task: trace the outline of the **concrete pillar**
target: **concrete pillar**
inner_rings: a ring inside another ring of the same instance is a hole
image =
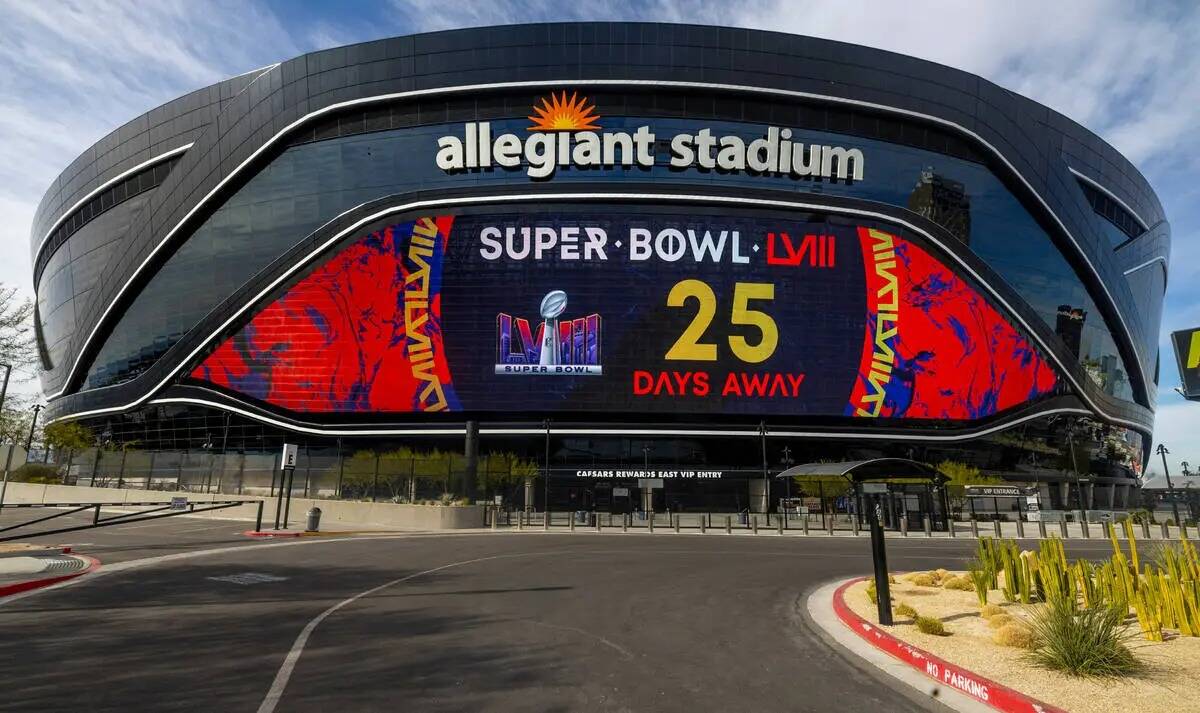
[[[1070,481],[1064,481],[1059,483],[1060,495],[1060,499],[1062,504],[1061,509],[1064,511],[1068,511],[1074,508],[1074,504],[1070,496]]]
[[[766,512],[767,508],[767,489],[764,487],[766,482],[759,478],[755,478],[748,481],[748,492],[750,507],[753,512]]]

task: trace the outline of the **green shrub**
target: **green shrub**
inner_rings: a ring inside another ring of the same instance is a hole
[[[895,611],[898,615],[914,619],[915,620],[918,615],[914,608],[906,603],[901,603],[896,607]]]
[[[877,591],[876,586],[874,581],[871,581],[866,588],[865,592],[867,597],[873,605],[877,603]]]
[[[938,636],[945,636],[949,635],[940,619],[917,615],[914,620],[917,629],[923,633]]]
[[[21,482],[41,484],[59,484],[63,481],[56,465],[37,463],[25,463],[11,473],[11,479],[15,482]]]
[[[1033,643],[1028,655],[1031,662],[1040,667],[1079,677],[1123,677],[1139,673],[1144,667],[1125,644],[1130,637],[1124,626],[1126,611],[1102,606],[1077,610],[1067,603],[1059,602],[1041,607],[1034,613],[1029,623]]]

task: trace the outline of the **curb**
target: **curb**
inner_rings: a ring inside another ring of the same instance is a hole
[[[73,554],[69,556],[88,562],[87,567],[77,572],[45,578],[29,580],[6,585],[0,586],[0,598],[50,586],[64,581],[73,579],[93,572],[101,568],[101,562],[96,558],[84,555]]]
[[[837,587],[833,594],[833,608],[836,615],[844,624],[869,645],[887,654],[928,677],[976,701],[1006,713],[1068,713],[1063,709],[1044,703],[969,670],[948,662],[900,640],[853,612],[844,601],[844,592],[851,586],[868,578],[860,577],[848,580]]]

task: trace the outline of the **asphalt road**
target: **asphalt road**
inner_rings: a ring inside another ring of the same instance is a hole
[[[356,539],[306,539],[275,544],[249,543],[223,552],[122,569],[0,605],[0,710],[259,710],[272,689],[280,694],[275,711],[915,711],[940,709],[844,655],[814,630],[803,614],[803,594],[823,581],[870,571],[867,540],[703,535],[544,534],[535,532]],[[935,542],[889,541],[892,570],[954,566],[969,552],[971,541]],[[281,685],[278,672],[289,658],[295,667]],[[203,544],[175,545],[173,550],[202,552]],[[295,659],[297,636],[307,631],[306,644]]]

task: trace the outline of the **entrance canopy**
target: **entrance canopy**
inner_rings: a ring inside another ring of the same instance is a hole
[[[896,478],[914,478],[928,480],[938,484],[946,482],[949,478],[929,464],[905,458],[879,458],[877,459],[829,463],[810,463],[798,465],[779,473],[775,478],[843,476],[852,482],[858,482]]]

